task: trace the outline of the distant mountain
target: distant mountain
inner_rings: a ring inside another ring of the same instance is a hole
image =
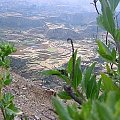
[[[63,6],[69,8],[71,8],[74,12],[75,8],[77,11],[94,11],[94,7],[90,4],[91,0],[0,0],[0,11],[1,9],[5,10],[9,10],[22,9],[26,7],[26,8],[30,8],[30,6],[32,10],[32,7],[40,7],[49,6],[49,9],[51,6],[51,9],[58,8],[58,9]]]
[[[21,17],[7,16],[9,17],[0,17],[0,28],[6,28],[4,29],[8,28],[11,29],[9,28],[18,29],[24,29],[22,30],[27,29],[39,27],[44,28],[46,25],[44,21],[44,20],[39,19],[37,20],[33,20]]]
[[[84,12],[82,11],[91,12],[95,12],[95,9],[93,5],[91,4],[89,4],[93,1],[91,0],[0,0],[0,11],[7,11],[24,10],[25,13],[27,11],[25,10],[30,10],[30,11],[34,10],[33,11],[37,9],[39,12],[44,9],[45,10],[49,10],[53,12],[54,11],[60,11],[65,12],[63,11],[76,12]],[[118,10],[120,10],[120,4],[118,7]],[[99,3],[98,2],[98,7],[100,7]]]
[[[93,5],[90,4],[91,0],[0,0],[0,28],[5,29],[25,30],[30,30],[32,34],[33,33],[37,33],[42,34],[45,38],[52,39],[61,39],[63,40],[69,37],[76,39],[79,39],[90,38],[95,35],[96,35],[96,28],[97,30],[96,20],[97,14]],[[120,25],[120,16],[118,16],[119,27]]]

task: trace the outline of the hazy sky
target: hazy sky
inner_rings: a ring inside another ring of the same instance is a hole
[[[62,5],[68,5],[72,6],[77,5],[82,9],[83,9],[84,12],[84,10],[89,11],[95,11],[95,9],[93,5],[89,3],[92,3],[94,1],[92,0],[0,0],[1,1],[10,1],[8,2],[12,1],[13,3],[16,2],[22,1],[20,2],[24,1],[22,2],[26,1],[31,3],[32,4],[39,4],[37,5],[42,4],[57,5],[57,4]],[[118,8],[119,10],[120,12],[120,4]],[[98,5],[100,6],[99,3]]]
[[[42,4],[40,3],[45,4],[54,5],[58,4],[67,5],[77,5],[81,7],[81,9],[85,10],[86,9],[88,11],[94,11],[95,10],[93,5],[89,4],[94,0],[26,0],[32,3],[33,1],[33,3]]]
[[[89,3],[93,1],[91,0],[29,0],[29,1],[33,2],[37,2],[40,3],[38,2],[47,3],[52,3],[52,4],[56,3],[60,3],[73,4],[87,4],[85,5],[91,4]]]
[[[60,3],[65,4],[69,4],[78,5],[85,6],[90,8],[94,7],[90,4],[91,2],[92,4],[93,0],[27,0],[27,1],[31,2],[29,1],[37,3],[42,3],[55,4]],[[120,4],[118,8],[120,11]]]

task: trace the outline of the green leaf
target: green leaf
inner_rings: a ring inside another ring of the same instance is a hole
[[[72,98],[68,95],[69,94],[64,91],[61,91],[57,94],[61,99],[65,99],[70,100]]]
[[[69,74],[73,73],[72,72],[73,66],[73,58],[72,56],[68,62],[68,64],[67,69]],[[74,59],[76,63],[77,50],[76,50],[74,54]]]
[[[101,81],[100,79],[97,83],[96,78],[96,77],[93,72],[93,71],[95,67],[95,64],[97,63],[93,63],[93,64],[85,69],[84,74],[82,81],[82,87],[84,91],[86,94],[87,99],[91,98],[90,99],[92,100],[98,98],[101,85]]]
[[[113,61],[116,61],[116,51],[113,47],[111,55],[113,59]]]
[[[52,75],[61,75],[61,73],[57,70],[47,70],[40,72],[40,73],[44,75],[49,75],[47,76]]]
[[[15,46],[9,43],[3,42],[1,43],[0,44],[0,49],[2,52],[2,54],[0,54],[2,56],[7,56],[16,51],[15,47],[13,47]]]
[[[102,41],[98,40],[96,40],[97,44],[99,49],[97,50],[102,54],[104,54],[111,55],[111,51],[109,49]]]
[[[68,83],[69,82],[69,78],[67,76],[60,74],[62,73],[57,70],[46,70],[39,73],[45,75],[50,76],[51,75],[55,75],[60,78],[64,80]]]
[[[120,42],[120,29],[116,29],[115,34],[114,38],[115,36],[114,40],[115,38],[115,40]]]
[[[115,85],[112,80],[112,79],[107,76],[106,74],[102,73],[101,76],[103,84],[103,86],[106,91],[117,90],[118,90],[117,86],[115,86]]]
[[[100,91],[101,87],[101,80],[100,78],[97,84],[96,94],[96,98],[100,97],[99,96]]]
[[[113,48],[113,50],[112,53],[109,49],[102,41],[98,40],[96,41],[98,45],[98,52],[102,58],[103,58],[108,62],[114,62],[115,60],[116,54],[116,50],[115,52]]]
[[[87,88],[88,82],[90,80],[93,73],[93,71],[95,67],[95,64],[97,63],[94,63],[88,67],[84,70],[82,82],[82,87],[86,92]]]
[[[12,79],[8,79],[4,80],[4,85],[9,85],[12,81]]]
[[[105,91],[103,92],[102,93],[99,97],[99,101],[104,102],[106,100],[107,94],[108,92]]]
[[[7,104],[13,101],[14,97],[11,93],[8,93],[4,94],[3,98],[5,99],[3,99],[6,104]]]
[[[82,79],[82,73],[80,65],[81,61],[79,57],[76,61],[74,72],[74,78],[72,82],[72,84],[75,90],[76,88],[77,90],[77,88],[80,83]]]
[[[117,101],[117,103],[115,104],[115,118],[116,118],[116,120],[120,120],[120,99]],[[117,119],[117,118],[119,118]]]
[[[99,17],[97,19],[99,25],[105,28],[105,30],[109,32],[110,34],[114,36],[115,29],[115,25],[113,13],[111,9],[107,0],[100,0],[102,11],[102,15],[99,15]]]
[[[108,0],[110,4],[110,7],[114,14],[116,8],[118,5],[120,1],[120,0]]]
[[[9,85],[12,81],[12,80],[9,73],[8,74],[7,76],[6,74],[6,79],[4,81],[4,85]]]
[[[90,80],[88,80],[88,82],[86,90],[86,95],[88,99],[90,98],[92,100],[97,99],[99,96],[99,94],[101,86],[101,78],[97,83],[96,78],[96,76],[94,75],[92,75]]]
[[[58,71],[63,75],[68,76],[68,72],[67,72],[66,68],[62,67],[58,67],[60,68],[57,68],[57,72]]]
[[[62,120],[73,120],[70,116],[67,110],[62,102],[57,99],[58,98],[53,97],[52,99],[53,105],[54,106],[56,111],[59,116],[59,119]]]
[[[110,91],[107,96],[107,99],[106,101],[107,107],[108,105],[113,112],[115,111],[115,104],[118,103],[116,102],[120,100],[120,93],[115,91]]]
[[[112,111],[111,110],[109,107],[106,107],[108,106],[103,103],[98,102],[94,102],[93,104],[93,108],[91,117],[94,118],[91,120],[114,120]]]
[[[5,109],[8,115],[9,113],[10,117],[12,115],[16,115],[14,116],[18,115],[21,115],[22,113],[18,108],[17,109],[13,103],[12,103],[7,107]]]
[[[106,64],[107,73],[110,74],[111,70],[108,64]]]
[[[87,91],[86,92],[87,98],[92,97],[91,94],[92,94],[94,89],[96,86],[96,81],[95,83],[96,79],[95,75],[92,75],[91,79],[89,81],[88,79],[87,87]]]
[[[74,108],[70,106],[67,106],[68,111],[72,119],[73,118],[74,120],[75,116],[75,112],[77,113],[77,110],[75,111]]]
[[[89,101],[85,103],[82,105],[81,113],[80,114],[82,118],[81,120],[87,120],[89,117],[91,113],[92,105],[91,101]]]
[[[74,120],[80,120],[80,113],[79,115],[80,112],[78,108],[77,104],[73,104],[69,106],[67,106],[67,109],[71,118]]]

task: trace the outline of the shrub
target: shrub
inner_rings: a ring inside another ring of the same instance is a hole
[[[0,46],[0,108],[3,115],[4,120],[14,120],[15,116],[19,114],[21,114],[21,113],[17,107],[15,105],[13,101],[14,100],[14,96],[10,93],[7,93],[3,92],[4,87],[10,84],[12,81],[10,73],[10,61],[8,57],[11,54],[16,51],[15,47],[12,45],[8,43],[1,43]]]
[[[120,92],[119,94],[120,86],[120,30],[117,25],[117,21],[115,15],[115,11],[120,1],[120,0],[99,0],[101,5],[101,12],[100,14],[97,8],[96,3],[98,0],[94,0],[94,4],[97,10],[98,14],[97,21],[99,25],[100,26],[107,31],[107,35],[109,34],[108,33],[112,36],[113,40],[108,43],[111,43],[106,45],[102,40],[96,40],[98,47],[98,52],[101,57],[105,60],[106,64],[106,73],[100,73],[100,78],[96,77],[94,70],[96,63],[93,63],[85,68],[82,72],[81,67],[81,62],[80,58],[77,57],[77,49],[75,52],[72,40],[70,39],[72,47],[72,56],[69,61],[67,67],[64,69],[59,69],[43,71],[42,73],[46,75],[55,75],[64,80],[65,84],[63,86],[63,90],[59,92],[58,91],[57,97],[53,97],[52,102],[53,100],[53,105],[57,113],[60,120],[119,120],[120,118],[120,111],[119,107],[120,103]],[[66,106],[60,99],[70,100],[74,100],[74,103]]]

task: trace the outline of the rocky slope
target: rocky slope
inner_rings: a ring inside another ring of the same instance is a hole
[[[42,88],[40,81],[33,82],[33,81],[27,79],[27,80],[19,75],[15,73],[12,73],[12,75],[13,81],[11,85],[5,88],[6,93],[7,92],[10,92],[14,94],[15,98],[15,103],[18,107],[23,112],[22,116],[17,117],[15,120],[23,120],[19,118],[24,118],[24,116],[28,116],[29,120],[56,120],[56,118],[54,112],[52,110],[51,98],[54,94],[55,92],[53,90],[49,90],[44,88]],[[1,116],[3,116],[0,113],[0,120],[2,120]]]

